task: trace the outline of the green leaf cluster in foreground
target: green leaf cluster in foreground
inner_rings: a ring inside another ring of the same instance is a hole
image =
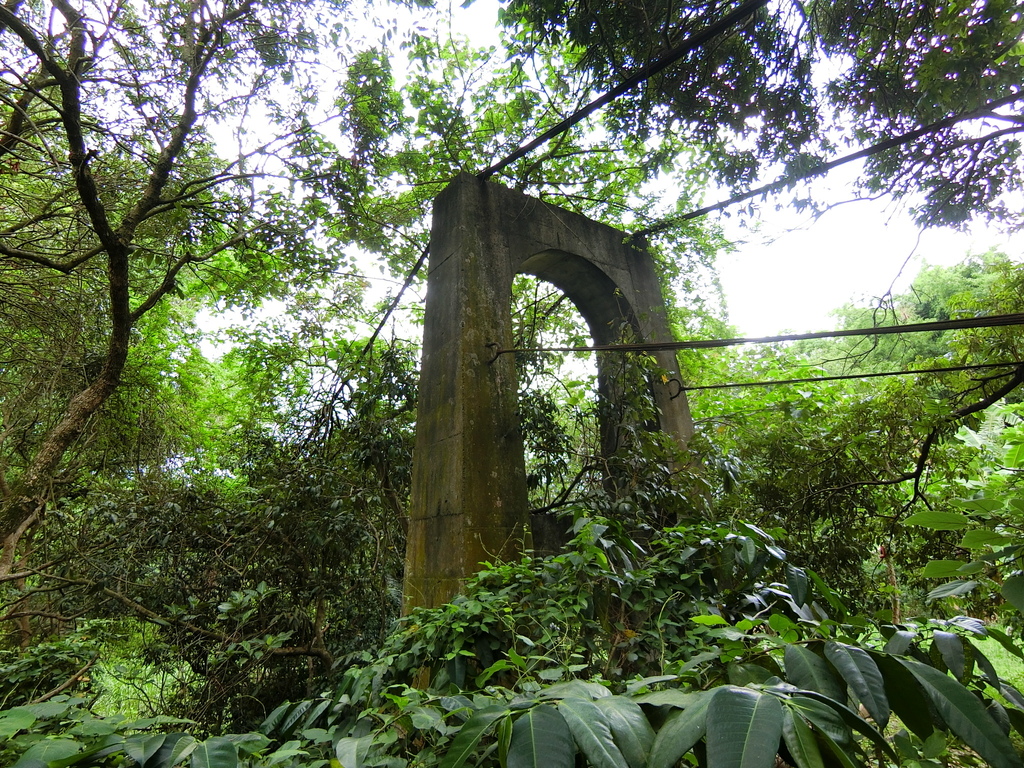
[[[984,764],[999,768],[1022,766],[1010,734],[1024,732],[1024,695],[999,675],[976,641],[989,635],[1017,654],[1010,639],[974,618],[895,624],[852,614],[820,578],[786,563],[770,535],[749,525],[732,528],[701,525],[668,529],[641,545],[616,534],[607,520],[578,525],[579,534],[565,554],[490,567],[472,580],[465,593],[448,605],[407,615],[379,654],[348,658],[331,693],[277,707],[255,733],[197,737],[167,729],[181,724],[168,718],[131,722],[119,717],[95,717],[82,699],[59,698],[0,712],[1,758],[18,768],[53,766],[341,766],[441,766],[652,768],[697,765],[713,768],[771,768],[779,760],[797,768],[834,766]]]

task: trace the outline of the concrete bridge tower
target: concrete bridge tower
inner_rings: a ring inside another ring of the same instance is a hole
[[[467,577],[479,570],[479,562],[514,559],[521,551],[529,519],[523,443],[517,416],[518,388],[513,354],[494,357],[494,349],[512,347],[511,292],[514,275],[526,272],[553,284],[564,292],[584,317],[596,344],[618,343],[623,323],[629,323],[638,342],[672,341],[663,296],[650,254],[627,242],[625,233],[493,183],[462,173],[436,198],[433,216],[404,593],[405,608],[440,605],[456,594]],[[672,397],[667,384],[659,377],[650,383],[662,429],[684,447],[693,432],[685,393]],[[615,397],[613,369],[618,355],[605,353],[598,358],[599,387],[605,397]],[[673,351],[652,352],[669,379],[679,376]],[[601,424],[604,445],[614,445],[615,424]]]

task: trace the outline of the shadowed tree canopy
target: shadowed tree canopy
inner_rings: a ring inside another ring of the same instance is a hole
[[[864,195],[886,191],[909,200],[921,225],[962,225],[976,215],[1015,226],[1021,215],[1006,198],[1021,185],[1021,97],[1024,15],[1015,0],[889,0],[851,1],[780,0],[769,4],[615,102],[606,123],[614,131],[642,134],[679,133],[706,149],[717,177],[739,193],[762,179],[800,176],[837,157],[915,131],[914,137],[869,158],[859,183]],[[699,2],[680,4],[663,0],[602,3],[586,0],[512,0],[502,18],[514,30],[518,55],[528,57],[551,47],[569,45],[576,52],[574,77],[588,77],[595,92],[609,88],[746,2]]]

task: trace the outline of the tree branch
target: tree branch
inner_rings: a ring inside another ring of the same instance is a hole
[[[961,122],[987,116],[994,109],[1024,99],[1024,91],[988,102],[977,109],[966,113],[955,115],[883,141],[858,151],[819,165],[805,172],[788,175],[773,182],[733,196],[727,199],[679,216],[674,216],[633,233],[634,237],[648,236],[671,228],[681,223],[759,196],[779,191],[800,181],[822,176],[847,163],[875,155],[953,126]]]
[[[42,703],[59,694],[71,687],[82,678],[85,674],[99,659],[98,653],[90,659],[87,663],[76,672],[66,681],[52,690],[29,702],[29,704],[37,704]]]
[[[969,416],[984,410],[993,405],[1024,383],[1024,365],[1020,365],[1015,368],[1006,382],[976,402],[956,409],[939,424],[931,429],[922,442],[914,468],[909,471],[890,478],[871,480],[859,480],[819,491],[811,495],[831,494],[857,487],[890,486],[913,480],[913,499],[923,498],[923,493],[920,487],[931,451],[938,442],[944,429]]]
[[[101,245],[83,253],[68,262],[57,262],[39,254],[8,246],[0,240],[0,255],[32,263],[55,270],[64,274],[69,274],[76,268],[104,251]]]
[[[187,253],[178,259],[167,272],[160,286],[151,293],[130,315],[133,323],[157,304],[159,300],[174,288],[176,283],[176,276],[187,264],[200,263],[208,260],[217,254],[242,242],[251,234],[252,230],[247,230],[232,237],[199,256]]]

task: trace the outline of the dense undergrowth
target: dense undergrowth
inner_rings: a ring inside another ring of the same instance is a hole
[[[0,761],[22,768],[50,766],[344,766],[576,766],[632,768],[697,764],[717,768],[784,764],[805,768],[866,765],[964,765],[1021,766],[1015,742],[1024,727],[1024,695],[1002,677],[982,650],[994,642],[1018,660],[1022,652],[1001,630],[968,616],[893,623],[889,614],[857,615],[815,574],[790,563],[771,535],[753,525],[690,525],[647,533],[641,546],[610,520],[580,519],[574,540],[563,554],[488,566],[449,604],[405,616],[377,653],[359,652],[340,661],[323,694],[280,706],[253,733],[202,735],[183,719],[94,714],[91,700],[72,691],[0,711]]]

